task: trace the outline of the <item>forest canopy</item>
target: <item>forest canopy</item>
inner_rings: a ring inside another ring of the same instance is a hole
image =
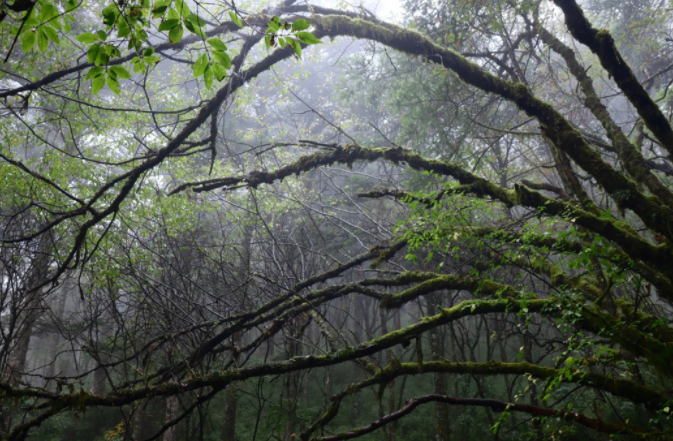
[[[0,440],[349,440],[664,440],[673,439],[673,125],[673,23],[670,2],[649,0],[407,0],[388,22],[369,3],[163,0],[6,0],[0,6],[0,350]]]

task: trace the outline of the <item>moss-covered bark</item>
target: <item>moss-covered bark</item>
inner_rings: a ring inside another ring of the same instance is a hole
[[[628,139],[619,126],[615,123],[606,107],[601,101],[593,86],[593,82],[586,70],[576,59],[574,51],[559,40],[543,27],[539,27],[539,33],[541,40],[557,53],[563,57],[570,72],[577,80],[585,97],[585,104],[592,113],[601,124],[615,147],[626,170],[633,179],[646,185],[649,190],[668,206],[673,206],[673,193],[664,186],[652,172],[642,154]]]
[[[587,20],[581,7],[573,0],[554,0],[555,4],[560,7],[565,16],[567,26],[574,38],[589,47],[598,57],[602,65],[611,76],[629,100],[634,106],[647,126],[669,153],[673,153],[673,131],[667,119],[638,80],[629,66],[621,55],[610,33],[606,30],[598,30],[592,27],[591,23]]]
[[[603,236],[619,245],[631,258],[644,261],[664,275],[669,281],[673,279],[673,268],[667,263],[673,258],[673,254],[667,245],[654,246],[639,236],[628,223],[609,217],[591,213],[568,202],[548,198],[523,186],[515,185],[515,190],[508,190],[477,176],[450,162],[428,159],[409,150],[398,148],[370,148],[352,145],[341,147],[334,147],[329,153],[316,153],[302,157],[296,162],[270,172],[255,172],[248,175],[216,179],[182,185],[173,192],[183,191],[190,187],[194,192],[211,191],[218,188],[245,185],[256,187],[263,184],[269,184],[295,174],[299,174],[319,167],[339,163],[351,164],[357,161],[372,161],[383,159],[398,164],[405,163],[416,170],[426,170],[453,177],[461,184],[469,187],[471,193],[479,197],[489,197],[500,201],[509,207],[521,205],[538,209],[541,215],[559,216],[571,220],[593,232]]]
[[[528,362],[516,363],[506,363],[493,361],[482,363],[455,363],[444,360],[422,363],[392,363],[376,372],[372,377],[358,383],[353,384],[330,399],[331,403],[326,412],[312,423],[299,437],[303,440],[309,440],[312,434],[323,428],[338,415],[342,401],[346,397],[369,387],[388,384],[392,379],[402,376],[413,376],[427,373],[493,375],[505,375],[526,376],[541,379],[557,378],[564,383],[575,383],[639,402],[655,410],[660,409],[667,404],[667,399],[650,389],[628,380],[618,379],[598,373],[577,370],[566,372],[550,367],[542,367]],[[650,432],[636,426],[626,428],[622,425],[600,425],[597,420],[586,421],[588,427],[607,433],[619,433],[631,429],[644,434]],[[534,410],[541,415],[559,412],[554,409],[538,407]],[[506,405],[493,403],[497,411],[503,411]],[[483,401],[475,401],[473,405],[490,405]],[[452,404],[469,404],[450,400],[443,401]],[[581,414],[573,414],[570,419],[580,418]],[[533,408],[522,408],[521,411],[532,412]],[[345,434],[341,434],[339,439],[344,439]]]
[[[607,164],[597,152],[593,150],[579,132],[551,105],[535,97],[530,89],[523,84],[503,80],[487,72],[450,49],[438,45],[418,33],[401,28],[384,27],[361,19],[353,19],[343,16],[321,17],[314,22],[320,32],[328,36],[349,36],[376,41],[406,53],[424,57],[453,71],[465,82],[486,92],[493,93],[511,101],[530,116],[537,119],[543,132],[555,146],[565,153],[581,167],[592,175],[622,209],[631,209],[649,227],[673,240],[673,209],[660,203],[656,198],[649,197],[641,193],[634,182]]]
[[[497,412],[520,412],[529,414],[533,417],[552,417],[571,422],[608,434],[627,434],[638,439],[661,439],[664,434],[626,422],[624,425],[606,422],[599,419],[590,418],[575,412],[546,408],[534,405],[510,403],[499,400],[486,398],[463,398],[453,397],[441,394],[432,394],[409,399],[403,408],[382,417],[368,425],[333,435],[311,438],[311,441],[337,441],[357,438],[377,430],[404,417],[409,414],[422,404],[431,403],[438,405],[451,405],[473,407],[487,407]],[[439,433],[436,438],[440,441],[444,439],[449,440],[448,435],[443,439]]]
[[[479,277],[452,275],[438,275],[435,277],[416,284],[412,287],[398,294],[390,295],[383,295],[381,302],[381,307],[388,309],[398,308],[407,303],[419,297],[434,293],[441,290],[465,290],[471,292],[477,296],[484,297],[513,298],[521,298],[522,294],[509,286],[483,279]]]

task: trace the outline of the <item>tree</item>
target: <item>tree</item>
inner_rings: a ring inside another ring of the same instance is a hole
[[[256,14],[226,3],[210,6],[177,2],[112,3],[102,10],[103,21],[74,31],[64,25],[88,5],[39,3],[5,5],[0,28],[8,37],[2,128],[3,228],[3,360],[16,346],[22,362],[6,363],[4,437],[19,440],[64,412],[116,407],[122,414],[110,436],[137,436],[146,417],[130,418],[136,409],[164,409],[153,438],[178,439],[203,432],[205,415],[227,408],[225,421],[239,421],[235,412],[247,403],[231,399],[235,387],[258,400],[254,437],[268,400],[274,402],[276,437],[331,440],[356,438],[381,429],[387,439],[398,439],[418,406],[435,402],[433,430],[444,440],[456,429],[475,435],[478,428],[452,428],[446,421],[453,409],[478,406],[497,437],[506,429],[540,439],[582,432],[665,440],[670,434],[671,333],[673,206],[671,185],[670,56],[650,56],[669,47],[667,20],[632,21],[620,5],[601,3],[625,21],[613,30],[596,29],[577,1],[434,3],[409,0],[409,27],[382,22],[366,10],[338,10],[286,1]],[[324,57],[330,64],[335,53],[316,44],[326,37],[372,42],[361,59],[376,88],[368,95],[358,86],[368,82],[345,67],[342,81],[357,92],[333,96],[313,83],[295,91],[278,71],[292,58]],[[54,327],[69,344],[76,368],[52,377],[25,362],[31,333],[40,320]],[[347,400],[368,388],[375,389],[379,415],[355,429],[338,420]],[[66,314],[39,314],[35,304],[52,304],[48,291],[67,277],[78,279],[79,299]],[[298,423],[300,394],[322,375],[325,399],[312,409],[309,422]],[[631,25],[641,25],[652,36],[643,50],[614,38]],[[47,75],[29,71],[50,61],[32,51],[35,45],[55,58],[86,55],[88,63],[53,64]],[[281,94],[250,92],[253,79],[267,85],[275,79],[295,97],[291,106]],[[536,418],[529,431],[517,424],[515,412]],[[196,86],[173,87],[171,80],[193,76]],[[362,377],[355,379],[338,369],[353,364]],[[465,379],[450,394],[449,375]],[[85,383],[95,378],[96,390],[86,391]],[[376,122],[363,124],[370,116],[375,103]],[[44,379],[58,384],[54,391],[44,387]],[[346,165],[323,175],[324,166]],[[32,150],[21,158],[21,142]],[[23,56],[13,49],[20,37]]]

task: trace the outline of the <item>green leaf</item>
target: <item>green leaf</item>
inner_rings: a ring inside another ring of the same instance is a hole
[[[202,27],[205,25],[205,21],[196,14],[192,13],[193,14],[190,14],[188,18],[195,26]]]
[[[101,75],[93,79],[92,84],[92,92],[93,94],[97,94],[104,86],[106,81],[105,76],[106,75]]]
[[[136,32],[135,36],[139,42],[147,41],[147,39],[148,37],[146,32],[142,29],[137,29]]]
[[[311,24],[311,22],[305,19],[302,18],[295,21],[292,26],[292,31],[301,31],[309,28]]]
[[[43,30],[48,39],[57,44],[59,44],[59,39],[58,34],[56,30],[52,28],[47,26],[42,26]]]
[[[117,35],[118,38],[124,38],[130,35],[131,33],[131,29],[129,25],[126,20],[122,19],[119,19],[117,23],[118,34]]]
[[[180,19],[167,19],[160,24],[158,30],[161,31],[171,30],[171,29],[175,28],[180,25]]]
[[[207,42],[216,50],[222,51],[226,51],[228,49],[223,41],[216,37],[214,37],[207,40]]]
[[[110,57],[103,49],[98,52],[98,56],[95,62],[96,65],[106,65],[109,63]]]
[[[118,66],[114,66],[110,67],[110,70],[115,73],[115,74],[118,78],[125,79],[129,79],[131,78],[131,74],[129,73],[127,69],[122,66],[116,65]]]
[[[233,11],[229,11],[230,18],[231,18],[234,23],[240,27],[243,27],[243,24],[239,17]]]
[[[105,70],[103,67],[99,66],[95,67],[94,67],[89,70],[86,76],[86,79],[94,79],[104,74]]]
[[[192,33],[204,38],[206,37],[206,34],[198,27],[193,25],[195,24],[188,20],[186,20],[185,23],[185,27]]]
[[[121,53],[119,49],[109,44],[105,46],[106,48],[106,53],[111,57],[120,57],[121,55]]]
[[[311,33],[309,32],[297,32],[296,35],[302,43],[309,44],[321,44],[322,42]]]
[[[41,9],[39,14],[37,18],[40,22],[44,22],[48,21],[53,18],[59,16],[60,14],[59,10],[52,4],[48,3],[41,4]]]
[[[118,14],[119,16],[119,11],[116,5],[112,4],[103,9],[102,12],[104,24],[108,26],[113,26],[117,19]]]
[[[231,66],[231,60],[229,56],[226,52],[220,51],[213,51],[212,54],[216,61],[218,61],[224,68],[228,70]]]
[[[193,72],[195,77],[197,77],[201,75],[205,72],[206,68],[209,64],[208,59],[206,54],[202,54],[196,61],[193,67]]]
[[[146,67],[145,62],[141,62],[139,58],[135,56],[134,60],[138,60],[134,62],[132,59],[133,71],[134,73],[143,72],[144,74]],[[143,60],[146,61],[146,60],[147,59]]]
[[[191,32],[203,38],[207,37],[205,33],[200,28],[196,26],[190,21],[185,21],[184,24],[187,29]]]
[[[98,38],[100,41],[104,41],[107,39],[107,35],[105,31],[99,30],[96,34]]]
[[[75,39],[80,42],[86,44],[90,44],[99,41],[99,40],[98,36],[92,33],[85,33],[78,35]]]
[[[54,20],[50,20],[47,24],[52,27],[60,31],[62,31],[62,25],[60,21],[56,19],[52,19]]]
[[[226,76],[226,71],[224,67],[220,64],[215,62],[212,66],[213,72],[215,77],[218,81],[222,81]]]
[[[161,7],[167,6],[171,6],[169,5],[173,2],[170,0],[161,0],[154,3],[154,9]]]
[[[167,18],[170,19],[180,19],[180,15],[178,13],[174,8],[170,8],[169,13],[168,11]]]
[[[97,48],[92,55],[93,57],[95,54],[95,58],[93,58],[93,62],[97,65],[104,65],[108,64],[110,58],[109,54],[112,48],[108,46],[104,46],[100,44],[94,44],[89,50],[87,54],[88,59],[93,48]]]
[[[26,35],[21,43],[21,48],[23,49],[23,53],[26,54],[31,50],[37,41],[37,37],[35,36],[35,32],[30,31],[32,32],[26,32]]]
[[[206,86],[209,90],[212,86],[213,82],[213,71],[210,66],[211,65],[207,65],[205,70],[204,73],[204,81]]]
[[[152,14],[152,18],[156,19],[161,17],[168,8],[168,6],[166,5],[164,6],[155,7],[151,12]]]
[[[119,95],[120,93],[120,85],[115,75],[110,72],[108,72],[107,84],[110,89],[116,94]]]
[[[89,63],[93,63],[98,64],[96,62],[100,53],[102,49],[101,45],[97,43],[97,44],[92,45],[87,52],[87,59]]]
[[[174,28],[170,30],[169,34],[169,38],[172,44],[176,44],[180,42],[182,39],[184,32],[182,25],[178,25],[180,26]]]
[[[144,59],[144,60],[147,64],[154,63],[152,64],[157,63],[161,60],[158,56],[154,55],[150,55],[152,56],[146,56]]]
[[[271,32],[275,32],[279,30],[280,26],[280,18],[279,20],[278,16],[275,16],[269,21],[268,25]]]
[[[143,51],[143,55],[144,57],[148,57],[152,55],[154,53],[155,49],[152,47],[148,47]]]
[[[156,19],[157,18],[161,17],[168,8],[170,5],[170,0],[161,0],[163,1],[156,2],[154,5],[153,9],[151,11],[152,17]]]
[[[295,40],[287,38],[287,41],[293,48],[298,57],[301,58],[301,52],[302,54],[301,46],[299,42]]]
[[[39,21],[35,18],[32,16],[25,20],[24,25],[24,29],[27,30],[31,27],[36,25],[39,24]]]
[[[43,26],[37,29],[37,42],[41,52],[43,53],[47,50],[49,43],[49,41],[44,31]]]
[[[277,40],[281,48],[285,48],[286,44],[285,39],[281,37]]]
[[[187,4],[182,0],[175,0],[175,5],[176,9],[181,16],[185,18],[189,17],[191,13],[189,9]]]
[[[267,49],[271,47],[271,41],[272,35],[270,35],[266,34],[264,38],[265,44],[267,48]]]

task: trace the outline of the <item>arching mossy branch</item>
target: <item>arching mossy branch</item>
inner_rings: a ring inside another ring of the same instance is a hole
[[[317,419],[298,437],[304,441],[309,439],[313,433],[327,426],[339,413],[341,404],[345,397],[358,393],[366,388],[377,385],[386,384],[395,378],[403,376],[414,376],[432,373],[459,374],[474,374],[484,376],[506,375],[525,376],[541,379],[557,378],[563,383],[574,383],[608,393],[631,400],[636,397],[641,402],[653,410],[658,410],[667,404],[667,399],[654,391],[629,380],[617,379],[598,373],[575,370],[568,372],[553,368],[540,366],[526,362],[518,363],[508,363],[492,361],[481,363],[455,363],[444,360],[421,363],[392,363],[377,371],[375,375],[363,381],[349,385],[346,389],[331,397],[329,406],[326,412]],[[618,433],[626,427],[617,425],[602,426],[611,433]],[[548,413],[559,411],[555,409],[539,407],[537,411]],[[627,429],[637,432],[645,433],[645,429],[635,426],[631,426]],[[594,425],[595,420],[591,420],[589,427],[602,431],[600,426]],[[576,417],[582,417],[577,414],[572,414]]]
[[[631,209],[649,227],[673,240],[673,209],[640,192],[635,183],[603,161],[599,153],[593,150],[579,132],[551,105],[534,96],[533,92],[525,85],[501,79],[489,73],[452,50],[436,44],[419,33],[401,28],[382,27],[368,21],[342,16],[316,17],[315,23],[317,28],[329,37],[348,36],[376,41],[390,47],[411,55],[421,56],[454,72],[465,82],[486,92],[492,93],[511,101],[527,114],[537,119],[543,132],[559,150],[565,153],[581,167],[592,175],[622,209]]]
[[[624,166],[632,178],[645,184],[652,193],[658,197],[665,204],[673,207],[673,195],[652,172],[642,154],[628,139],[622,130],[614,121],[607,108],[601,101],[593,86],[593,82],[587,73],[586,69],[579,64],[572,49],[567,46],[543,27],[539,26],[539,33],[541,40],[557,53],[563,57],[570,72],[577,80],[586,98],[584,103],[601,124],[618,152]]]
[[[405,163],[417,170],[425,170],[452,177],[465,186],[469,186],[471,193],[479,197],[489,197],[500,201],[509,207],[521,205],[538,209],[541,215],[559,216],[571,220],[593,232],[615,242],[632,258],[642,260],[658,270],[669,280],[673,280],[673,269],[667,262],[673,258],[673,254],[666,245],[654,246],[643,239],[626,223],[607,216],[598,216],[584,210],[571,203],[545,197],[538,192],[516,185],[514,190],[508,190],[471,173],[454,163],[426,158],[409,150],[398,148],[388,148],[384,147],[372,148],[353,145],[337,146],[327,153],[316,153],[304,156],[295,162],[273,171],[257,171],[241,176],[222,178],[184,184],[173,190],[171,194],[191,189],[195,192],[211,191],[219,188],[246,185],[254,187],[264,184],[268,184],[324,166],[339,163],[351,164],[357,161],[372,161],[383,159],[398,164]]]
[[[669,153],[673,154],[673,132],[668,120],[637,79],[629,66],[620,53],[610,33],[606,30],[598,30],[592,27],[591,23],[587,20],[581,7],[573,0],[554,0],[555,4],[563,11],[568,28],[575,39],[589,47],[598,57],[602,65],[613,78],[619,87],[634,106],[650,131],[656,136]]]
[[[496,412],[520,412],[528,414],[534,417],[553,417],[564,421],[571,422],[593,429],[602,433],[613,434],[628,434],[634,436],[638,439],[657,439],[665,434],[628,423],[624,425],[605,422],[601,420],[587,417],[578,413],[525,404],[510,403],[499,400],[486,398],[460,398],[437,394],[430,394],[406,400],[406,404],[403,408],[384,416],[365,426],[336,434],[322,437],[313,437],[310,441],[337,441],[357,438],[373,432],[408,415],[422,404],[437,402],[460,406],[477,407],[487,407]]]

